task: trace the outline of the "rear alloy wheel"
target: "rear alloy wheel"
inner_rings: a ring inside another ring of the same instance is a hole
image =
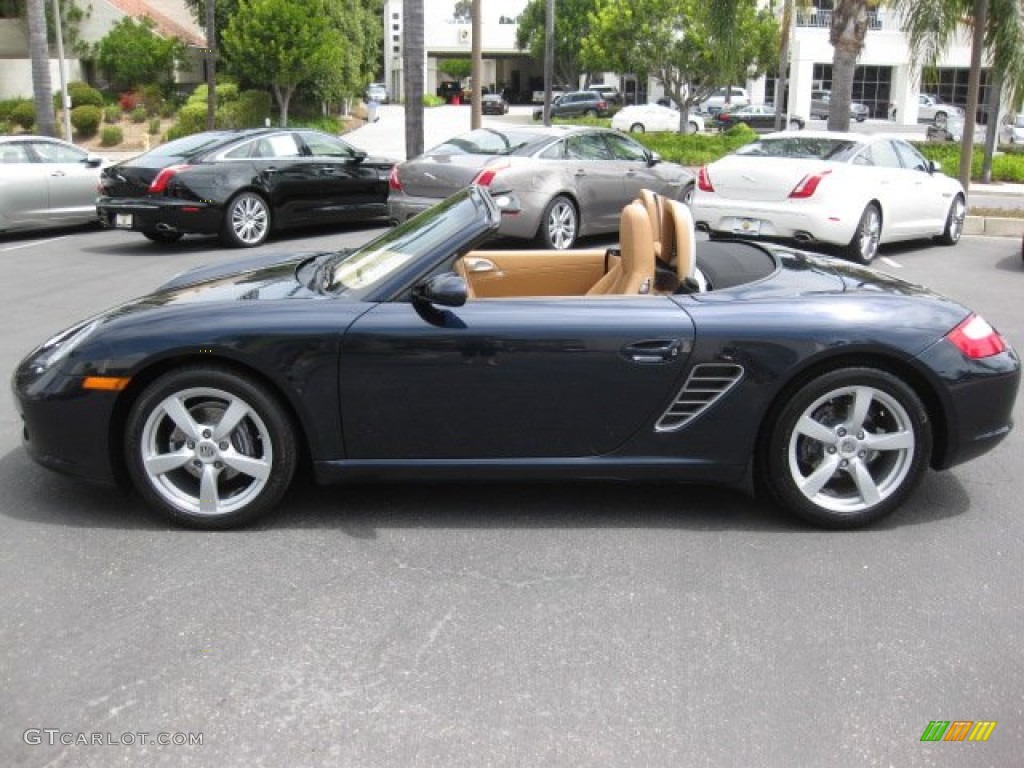
[[[881,217],[877,204],[871,203],[865,208],[853,237],[846,249],[846,254],[852,259],[862,264],[870,264],[877,254],[881,230]]]
[[[588,109],[583,112],[584,117],[597,117],[597,111],[593,109]]]
[[[679,200],[689,207],[692,206],[695,188],[694,184],[689,184],[684,188]]]
[[[225,528],[248,522],[272,508],[287,490],[296,466],[296,442],[291,424],[274,396],[264,387],[224,368],[195,366],[171,372],[153,382],[134,403],[128,416],[125,438],[125,459],[134,485],[147,502],[178,523],[201,528]]]
[[[270,233],[271,215],[267,202],[260,195],[250,192],[243,192],[231,200],[226,209],[221,235],[222,242],[233,247],[254,247],[264,243]]]
[[[958,243],[962,234],[966,213],[966,207],[965,202],[962,196],[957,195],[952,204],[948,213],[946,222],[943,234],[937,238],[938,242],[945,245],[954,245]]]
[[[634,123],[629,129],[631,133],[645,133],[645,126],[640,123]]]
[[[545,209],[538,234],[539,244],[543,247],[559,250],[570,249],[576,241],[578,229],[578,218],[576,208],[566,196],[558,195],[549,202]]]
[[[183,233],[179,232],[164,231],[158,230],[148,230],[141,233],[149,240],[157,243],[168,244],[177,242],[183,237]]]
[[[902,380],[887,372],[870,368],[848,368],[831,371],[808,383],[787,400],[772,431],[762,463],[764,481],[779,502],[809,522],[831,528],[852,528],[865,525],[893,511],[903,502],[921,478],[929,463],[932,441],[931,425],[920,399]]]

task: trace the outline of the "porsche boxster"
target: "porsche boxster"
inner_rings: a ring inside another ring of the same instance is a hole
[[[486,189],[472,186],[358,249],[254,258],[187,271],[147,295],[91,317],[44,342],[20,363],[12,379],[26,450],[43,466],[102,482],[129,481],[151,505],[182,524],[214,528],[243,524],[277,505],[301,462],[309,462],[317,480],[511,478],[649,479],[727,484],[766,494],[810,522],[831,527],[863,526],[900,506],[927,469],[943,470],[986,453],[1008,434],[1020,376],[1019,356],[1000,334],[969,308],[917,286],[852,263],[767,244],[737,241],[695,242],[689,209],[678,201],[648,197],[623,208],[617,250],[483,250],[479,246],[498,229],[501,214]]]

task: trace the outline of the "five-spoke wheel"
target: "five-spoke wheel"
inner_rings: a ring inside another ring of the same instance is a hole
[[[870,202],[863,212],[854,235],[846,250],[848,256],[859,263],[870,264],[877,254],[881,233],[882,225],[881,214],[876,204]]]
[[[558,195],[548,204],[542,218],[538,238],[540,245],[544,247],[561,250],[571,248],[576,240],[578,232],[578,217],[576,209],[572,202],[566,196]]]
[[[226,209],[221,235],[222,239],[227,245],[235,247],[253,247],[262,244],[270,234],[271,216],[268,204],[260,195],[250,192],[243,192],[231,200]]]
[[[771,434],[763,464],[766,482],[781,503],[809,521],[833,528],[862,526],[894,510],[914,487],[929,463],[931,447],[931,426],[922,403],[912,389],[890,373],[868,368],[850,368],[833,371],[811,381],[788,399]]]
[[[248,521],[275,505],[287,488],[295,468],[296,452],[293,430],[274,397],[261,386],[227,369],[194,367],[177,370],[155,381],[141,394],[129,413],[126,434],[126,460],[133,482],[144,497],[175,520],[199,527],[226,527]]]

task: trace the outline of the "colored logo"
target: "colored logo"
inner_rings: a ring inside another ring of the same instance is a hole
[[[997,724],[997,721],[930,721],[921,736],[920,741],[930,742],[943,741],[952,742],[975,741],[982,742],[988,740]]]

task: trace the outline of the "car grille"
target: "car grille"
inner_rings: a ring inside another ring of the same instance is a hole
[[[680,429],[707,409],[735,385],[743,377],[744,369],[741,365],[709,363],[695,366],[677,396],[656,423],[655,428],[657,432],[675,431]]]

